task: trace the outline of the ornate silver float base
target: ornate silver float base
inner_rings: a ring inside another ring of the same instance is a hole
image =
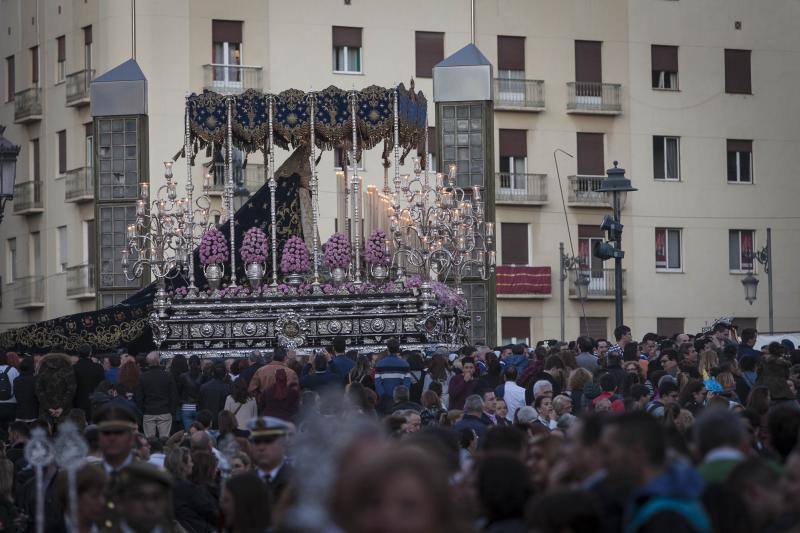
[[[418,294],[402,291],[363,295],[347,295],[267,296],[232,298],[203,297],[174,299],[165,318],[152,314],[150,319],[154,340],[163,357],[198,355],[202,357],[246,357],[255,349],[269,350],[279,345],[304,352],[330,345],[335,336],[344,336],[351,347],[362,352],[372,352],[384,349],[388,340],[396,336],[405,348],[417,349],[439,346],[455,349],[469,342],[470,330],[469,313],[436,306],[425,308],[426,303]]]

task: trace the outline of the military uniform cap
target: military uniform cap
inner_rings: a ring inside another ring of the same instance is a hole
[[[98,410],[93,419],[98,431],[102,432],[111,431],[133,431],[138,428],[137,417],[131,410],[124,406],[117,404],[106,404]]]
[[[171,488],[173,484],[173,480],[169,473],[149,463],[142,461],[135,461],[120,470],[119,477],[116,482],[115,488],[118,492],[123,493],[138,485],[148,483],[155,483],[160,485],[165,488]]]
[[[286,435],[290,427],[288,423],[278,418],[267,416],[257,417],[250,420],[247,424],[247,428],[250,433],[250,439],[254,440],[274,438]]]

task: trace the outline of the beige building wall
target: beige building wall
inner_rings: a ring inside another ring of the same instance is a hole
[[[798,102],[793,96],[800,77],[800,39],[792,25],[797,15],[793,1],[713,0],[701,3],[659,0],[476,0],[476,44],[497,67],[497,35],[525,36],[525,78],[544,80],[546,100],[544,112],[495,112],[495,128],[527,129],[528,172],[547,174],[548,200],[542,206],[498,205],[497,221],[529,223],[530,265],[551,267],[553,289],[549,296],[501,298],[498,303],[498,331],[504,317],[530,317],[532,339],[559,337],[558,244],[569,242],[552,154],[558,147],[576,156],[576,131],[605,133],[605,166],[618,159],[639,191],[630,195],[623,217],[626,278],[625,320],[637,337],[656,328],[658,317],[684,318],[687,331],[695,331],[717,316],[757,317],[760,330],[767,329],[766,275],[759,266],[759,298],[751,307],[745,302],[740,275],[728,272],[728,229],[756,229],[756,248],[764,244],[766,227],[772,227],[775,282],[775,330],[800,331],[800,284],[793,270],[800,248],[800,224],[794,213],[800,194],[796,171]],[[183,100],[189,92],[203,90],[204,65],[211,62],[211,19],[243,20],[242,64],[261,67],[263,90],[346,88],[407,83],[415,74],[414,31],[445,31],[445,57],[469,42],[469,3],[461,0],[407,2],[401,6],[387,1],[249,0],[137,0],[136,56],[148,82],[150,179],[160,184],[164,161],[176,153],[183,140]],[[42,121],[14,125],[14,104],[5,102],[6,70],[1,70],[0,122],[8,126],[5,136],[21,145],[17,183],[29,180],[29,139],[40,138],[44,213],[18,216],[9,202],[0,231],[0,272],[3,292],[0,329],[94,308],[94,300],[66,298],[66,274],[57,272],[57,227],[68,226],[69,265],[86,262],[83,222],[94,218],[94,203],[64,203],[65,179],[57,175],[56,131],[67,129],[68,169],[84,166],[83,125],[91,120],[88,107],[65,107],[65,84],[55,84],[56,36],[66,35],[68,74],[83,67],[83,26],[93,25],[93,65],[99,76],[131,56],[130,2],[119,0],[7,0],[0,3],[0,60],[15,54],[17,92],[30,87],[30,47],[39,43],[44,109]],[[602,40],[602,81],[622,84],[622,114],[612,116],[567,114],[567,83],[575,80],[574,40]],[[29,242],[33,231],[41,232],[44,296],[41,306],[22,309],[14,304],[15,288],[8,280],[8,238],[17,238],[19,276],[34,273]],[[332,72],[331,27],[335,25],[363,27],[362,74],[349,75]],[[654,91],[650,85],[650,44],[679,45],[679,91]],[[724,93],[724,48],[752,49],[752,96]],[[658,182],[653,179],[652,135],[679,135],[681,182]],[[728,139],[753,139],[754,185],[734,185],[726,183],[726,143]],[[682,228],[682,272],[656,273],[653,229],[657,227]],[[320,166],[322,239],[334,230],[336,192],[332,153],[324,153]],[[609,209],[567,206],[567,218],[577,252],[578,224],[597,225]],[[614,316],[612,299],[591,299],[584,304],[588,317],[607,317],[609,335]],[[378,148],[368,153],[364,162],[366,182],[381,185],[383,172]],[[579,333],[580,301],[566,298],[566,337],[573,338]],[[576,174],[576,160],[559,155],[563,196],[569,198],[568,176]],[[434,117],[431,79],[421,78],[414,82],[429,98],[431,125]],[[182,179],[184,167],[179,163],[175,174]],[[500,144],[495,136],[495,168]]]

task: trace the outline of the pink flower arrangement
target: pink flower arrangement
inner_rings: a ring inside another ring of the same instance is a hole
[[[256,262],[257,263],[262,263],[266,262],[269,253],[267,237],[264,231],[258,227],[253,227],[248,229],[243,238],[242,246],[240,252],[242,260],[246,263]]]
[[[377,228],[372,231],[365,244],[365,260],[367,264],[375,266],[389,266],[390,259],[385,249],[386,233],[382,230]]]
[[[304,273],[308,271],[310,267],[308,251],[303,240],[296,236],[292,236],[287,241],[283,248],[281,260],[281,271],[284,273]]]
[[[352,248],[347,236],[341,233],[334,233],[327,241],[324,248],[324,264],[330,268],[347,268],[351,262],[352,256]]]
[[[199,250],[200,262],[204,265],[219,263],[223,263],[229,259],[229,252],[228,243],[222,232],[218,229],[212,227],[205,232],[201,239]]]

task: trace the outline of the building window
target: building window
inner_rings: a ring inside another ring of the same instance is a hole
[[[121,288],[139,286],[140,280],[131,281],[126,278],[121,265],[121,250],[127,246],[126,229],[128,224],[133,224],[136,219],[136,207],[132,205],[119,205],[115,206],[103,206],[99,208],[100,221],[100,287],[104,289],[122,287]],[[130,257],[131,261],[135,261],[136,257]]]
[[[753,178],[752,140],[731,140],[730,138],[727,142],[727,178],[728,182],[737,183],[751,183]]]
[[[657,317],[657,326],[656,331],[658,336],[663,337],[672,337],[677,334],[683,333],[685,332],[684,325],[684,318],[667,318]]]
[[[751,81],[751,50],[739,50],[725,49],[725,92],[735,94],[752,94]]]
[[[585,41],[575,40],[575,81],[579,83],[594,84],[602,83],[602,42],[598,41]],[[584,96],[585,99],[593,96]]]
[[[653,136],[653,152],[654,178],[658,180],[665,180],[680,181],[679,151],[679,137]]]
[[[99,176],[99,196],[100,200],[125,199],[137,199],[139,194],[138,159],[137,118],[118,118],[98,119],[99,137],[98,152]]]
[[[93,123],[88,123],[84,125],[85,131],[85,165],[87,169],[93,169],[94,161],[94,146]],[[89,171],[91,175],[92,170],[89,170]]]
[[[32,139],[29,143],[29,176],[31,177],[31,181],[41,181],[40,168],[40,152],[39,139]]]
[[[604,133],[589,133],[577,132],[577,171],[579,175],[592,176],[605,176],[604,151]]]
[[[213,71],[213,81],[218,84],[228,86],[240,86],[242,82],[242,74],[240,66],[242,65],[242,21],[212,20],[212,27],[213,53],[212,61],[215,67]]]
[[[94,219],[83,221],[84,246],[82,252],[82,259],[84,264],[89,264],[94,265],[96,260],[96,250],[95,241],[96,237],[95,232],[95,223]]]
[[[501,262],[504,265],[529,265],[529,231],[527,223],[501,223],[501,249],[502,247]]]
[[[65,36],[61,36],[56,39],[57,47],[57,58],[56,81],[58,83],[65,81],[66,71],[66,61],[65,40]]]
[[[587,336],[593,339],[604,339],[608,338],[607,317],[581,317],[579,320],[579,330],[581,336]]]
[[[660,271],[678,271],[682,268],[681,255],[681,229],[667,228],[656,228],[655,233],[655,259],[656,269]]]
[[[526,190],[527,186],[526,174],[527,172],[527,130],[499,129],[499,153],[500,189]]]
[[[6,58],[6,101],[9,102],[13,101],[15,96],[15,58],[13,55]]]
[[[31,232],[29,241],[30,247],[30,256],[33,267],[33,275],[38,276],[42,275],[43,271],[41,261],[41,233],[37,231],[35,232]]]
[[[503,345],[524,343],[530,347],[530,340],[531,336],[530,329],[530,317],[501,317],[501,336]]]
[[[7,274],[6,279],[7,283],[13,283],[17,278],[17,242],[16,238],[11,238],[7,240],[7,261],[6,270]]]
[[[755,247],[754,239],[755,235],[755,230],[729,230],[729,270],[736,273],[749,272],[753,270],[754,264],[753,260]]]
[[[651,45],[651,52],[652,88],[678,90],[678,46]]]
[[[499,92],[498,99],[507,102],[518,102],[523,103],[525,99],[525,37],[503,36],[497,36],[498,52],[498,64]]]
[[[458,187],[484,186],[484,138],[485,120],[482,105],[465,104],[451,105],[442,105],[443,150],[442,163],[442,169],[447,170],[451,164],[456,164],[456,183]]]
[[[417,31],[415,34],[415,52],[416,76],[420,78],[432,78],[432,67],[444,59],[444,32],[431,32]]]
[[[66,272],[68,265],[68,253],[67,230],[67,226],[61,226],[57,228],[57,255],[58,259],[57,272]]]
[[[332,33],[333,71],[337,73],[362,73],[362,68],[361,54],[362,48],[362,28],[352,27],[333,26]]]
[[[83,28],[84,38],[84,68],[91,71],[93,62],[92,45],[93,40],[92,31],[92,25]]]
[[[33,87],[38,87],[39,83],[39,46],[35,46],[30,48],[31,62],[31,82]]]
[[[603,230],[597,225],[579,225],[578,230],[578,259],[581,270],[590,271],[593,278],[603,279],[604,262],[593,255],[593,249],[596,244],[605,240],[605,236]]]
[[[58,175],[61,176],[65,175],[67,171],[67,147],[66,130],[63,130],[56,133],[57,138],[58,156]]]
[[[478,344],[486,344],[487,340],[487,286],[485,282],[465,282],[461,284],[464,292],[464,297],[468,304],[471,321],[471,326],[472,342]]]

